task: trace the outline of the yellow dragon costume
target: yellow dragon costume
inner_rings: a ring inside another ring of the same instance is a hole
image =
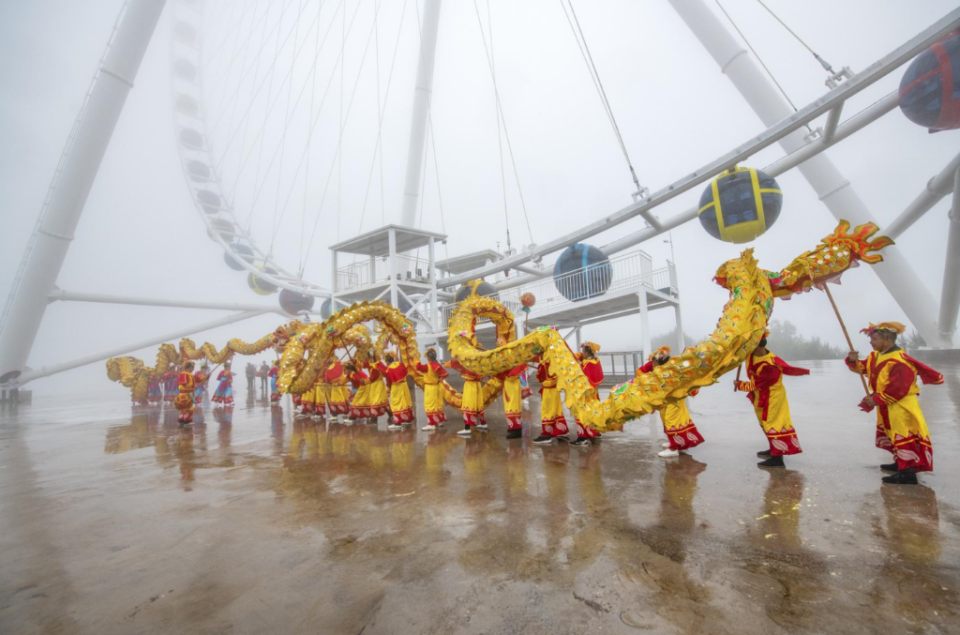
[[[597,390],[588,381],[569,346],[554,327],[544,326],[517,340],[513,314],[495,299],[476,296],[460,304],[450,319],[447,333],[450,355],[471,372],[490,378],[482,387],[486,406],[496,399],[503,387],[497,376],[538,357],[550,365],[568,408],[576,408],[583,425],[600,433],[621,429],[626,422],[686,398],[694,390],[716,383],[719,377],[741,365],[763,336],[776,299],[800,293],[830,282],[861,261],[871,265],[883,259],[876,251],[894,243],[888,237],[874,237],[878,230],[874,224],[859,225],[851,232],[848,222],[844,221],[813,250],[799,256],[779,273],[761,269],[749,248],[738,257],[720,266],[714,279],[731,293],[713,333],[704,341],[681,352],[666,363],[614,388],[604,401],[596,400]],[[314,389],[318,378],[336,349],[343,347],[343,335],[358,324],[378,322],[378,347],[393,341],[406,368],[414,370],[421,359],[413,326],[400,312],[384,302],[361,302],[345,308],[321,323],[304,325],[297,322],[281,327],[285,346],[276,332],[249,346],[233,339],[222,352],[207,344],[201,347],[211,361],[218,362],[216,355],[250,354],[274,344],[283,346],[278,383],[280,391],[297,395]],[[154,371],[129,357],[107,361],[110,378],[145,391],[147,374]],[[487,318],[496,326],[498,347],[487,351],[477,348],[474,333],[477,318]],[[442,395],[447,404],[459,409],[463,396],[442,381]],[[418,387],[423,385],[424,373],[410,371]]]

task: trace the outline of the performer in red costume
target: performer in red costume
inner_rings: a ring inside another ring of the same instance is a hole
[[[174,399],[174,405],[179,412],[178,419],[179,424],[182,426],[191,424],[194,410],[194,392],[196,388],[196,379],[193,374],[194,364],[192,361],[187,361],[183,366],[183,370],[178,375],[177,379],[178,389],[178,393]]]
[[[226,406],[232,406],[234,402],[232,383],[232,379],[236,374],[231,372],[231,363],[227,362],[224,366],[224,369],[219,373],[217,378],[219,382],[218,386],[211,400],[213,403],[221,403]]]
[[[179,392],[178,389],[178,378],[179,374],[176,365],[170,364],[167,371],[163,376],[164,397],[164,401],[172,404]]]
[[[549,363],[537,358],[539,363],[536,378],[541,385],[540,391],[541,399],[541,415],[542,433],[534,440],[534,444],[549,444],[555,439],[566,441],[569,430],[563,412],[562,402],[557,384],[557,376],[551,372]]]
[[[406,367],[401,361],[397,361],[392,354],[388,353],[383,356],[388,363],[378,362],[377,367],[385,377],[390,387],[390,408],[393,418],[392,423],[388,425],[388,430],[401,430],[403,425],[410,425],[414,420],[412,401],[407,382],[408,371]]]
[[[881,479],[887,484],[918,484],[916,473],[933,470],[933,451],[931,437],[917,397],[920,392],[917,382],[918,378],[925,384],[943,384],[943,375],[906,354],[897,344],[897,336],[905,331],[904,325],[896,322],[884,322],[861,330],[869,336],[873,350],[865,360],[860,360],[856,351],[850,352],[846,360],[849,370],[867,376],[872,394],[861,401],[860,406],[867,413],[877,408],[876,446],[893,454],[895,461],[881,466],[882,470],[896,473]]]
[[[802,452],[796,432],[791,420],[786,392],[782,379],[783,375],[794,376],[809,375],[809,370],[791,366],[766,348],[767,341],[766,334],[747,360],[747,368],[748,382],[734,380],[736,390],[750,393],[748,397],[753,405],[757,419],[768,439],[769,449],[758,452],[757,456],[766,459],[757,464],[762,467],[778,468],[784,466],[783,456],[797,454]]]
[[[602,367],[596,355],[600,350],[600,346],[592,342],[586,342],[581,347],[581,352],[578,356],[582,370],[593,387],[597,388],[604,378]],[[575,419],[577,425],[578,439],[570,444],[582,448],[600,439],[600,433],[581,424],[579,413],[574,411]],[[595,393],[588,403],[587,407],[591,407],[594,403],[599,404],[599,396]]]
[[[270,401],[274,403],[280,402],[281,394],[277,383],[279,374],[279,361],[274,361],[268,373],[270,388]]]

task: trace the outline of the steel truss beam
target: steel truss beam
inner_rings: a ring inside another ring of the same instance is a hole
[[[192,335],[199,332],[260,316],[268,312],[263,310],[236,313],[156,337],[76,359],[63,363],[25,372],[20,377],[21,385],[36,379],[50,376],[58,373],[123,355],[145,348]]]

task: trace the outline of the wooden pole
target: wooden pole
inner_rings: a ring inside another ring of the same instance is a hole
[[[738,365],[738,366],[735,383],[734,387],[734,391],[737,392],[740,380],[742,367],[742,364]]]
[[[837,317],[851,352],[855,352],[855,349],[844,322],[840,314],[837,306],[826,282],[823,287],[823,288],[832,306],[836,316]],[[870,391],[863,373],[858,372],[863,387],[865,391],[866,396],[870,397]]]

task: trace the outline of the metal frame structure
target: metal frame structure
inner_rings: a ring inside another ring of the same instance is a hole
[[[859,223],[871,219],[868,211],[849,185],[821,153],[896,107],[896,95],[890,95],[840,124],[841,110],[847,100],[892,72],[960,25],[960,7],[859,73],[840,82],[835,76],[829,84],[833,90],[796,112],[788,110],[747,55],[701,0],[668,0],[768,127],[763,132],[672,184],[577,231],[463,273],[438,279],[431,247],[430,287],[418,302],[435,323],[438,313],[436,302],[441,290],[510,269],[524,271],[526,275],[498,281],[500,289],[521,285],[546,273],[523,265],[574,244],[640,215],[648,226],[609,245],[603,250],[611,255],[696,218],[695,209],[662,220],[652,213],[658,206],[699,185],[777,142],[790,152],[766,170],[775,175],[798,166],[833,213]],[[23,369],[50,299],[198,308],[229,308],[206,303],[179,302],[72,293],[56,289],[56,281],[92,184],[144,54],[165,5],[165,0],[128,0],[55,173],[47,199],[18,270],[0,325],[0,373]],[[960,207],[960,156],[938,176],[890,228],[900,233],[951,191],[954,195],[939,325],[931,320],[933,303],[897,250],[887,253],[887,266],[878,268],[883,281],[925,339],[935,346],[951,346],[960,299],[960,225],[957,221]],[[422,151],[428,118],[440,0],[426,0],[407,178],[422,171]],[[201,330],[262,314],[267,307],[244,307],[242,312],[181,332],[23,375],[25,381]],[[287,275],[269,276],[251,264],[238,260],[248,271],[281,288],[322,297],[331,293],[315,286],[305,287]],[[817,135],[804,137],[800,128],[827,114],[826,128]],[[410,228],[389,227],[391,267],[397,267],[396,233]],[[387,289],[394,305],[405,292],[394,278]],[[231,248],[222,234],[215,231],[210,236],[225,249]],[[209,152],[209,148],[188,148],[181,142],[181,152]],[[405,224],[411,224],[407,214],[402,214]]]
[[[388,225],[330,246],[333,277],[332,307],[366,300],[383,300],[398,308],[402,306],[401,300],[406,300],[410,306],[404,313],[423,332],[431,334],[440,331],[436,266],[436,244],[448,238],[443,234],[397,225]],[[341,254],[364,256],[366,260],[341,267],[338,260]],[[404,255],[410,251],[427,248],[427,259],[423,260]]]
[[[692,173],[640,200],[579,230],[486,266],[441,280],[439,286],[450,287],[523,264],[587,239],[629,219],[642,216],[649,226],[619,240],[603,249],[608,255],[645,241],[696,218],[696,210],[689,210],[664,221],[652,215],[656,207],[697,186],[773,144],[781,142],[791,154],[777,162],[778,174],[803,164],[805,175],[834,214],[858,223],[870,221],[871,216],[852,188],[829,161],[809,164],[828,147],[846,138],[896,107],[896,95],[890,95],[841,125],[839,111],[847,100],[887,75],[960,26],[960,8],[956,9],[870,66],[802,109],[784,114],[782,108],[788,108],[773,91],[773,87],[759,72],[748,55],[700,0],[669,0],[674,7],[769,127],[763,132]],[[885,253],[886,262],[874,268],[926,342],[938,347],[953,347],[953,342],[931,318],[937,313],[933,302],[903,256],[895,249]],[[828,113],[827,131],[817,139],[805,139],[799,129]],[[526,281],[522,277],[499,283],[501,288],[522,284]]]

